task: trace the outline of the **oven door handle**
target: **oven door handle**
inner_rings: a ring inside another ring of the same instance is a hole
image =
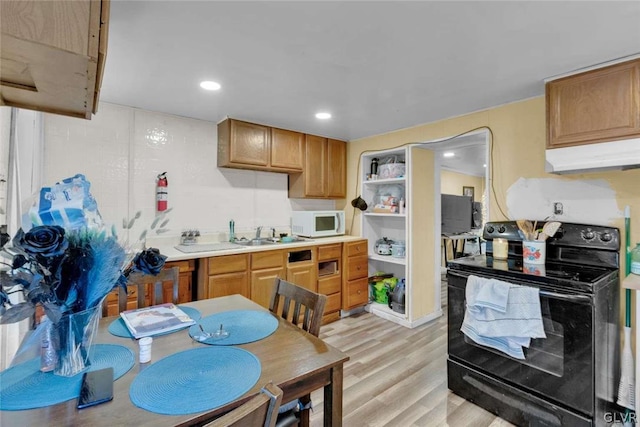
[[[564,301],[590,303],[592,298],[586,295],[566,294],[559,293],[542,290],[538,291],[540,296],[548,297]],[[463,274],[453,271],[449,270],[447,274],[460,278],[465,280],[468,279],[468,275]]]
[[[540,290],[539,292],[540,296],[548,297],[561,300],[574,302],[578,302],[591,303],[591,297],[585,295],[565,294]]]

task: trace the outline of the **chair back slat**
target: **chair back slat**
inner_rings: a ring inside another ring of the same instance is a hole
[[[168,302],[178,303],[179,287],[179,267],[165,268],[157,275],[148,275],[137,272],[130,275],[127,284],[127,289],[131,289],[131,287],[135,287],[137,294],[137,308],[141,308],[150,305],[156,305]],[[118,299],[118,312],[127,311],[128,291],[119,285],[117,293]],[[168,282],[172,283],[171,301],[165,301],[164,296],[164,284]],[[105,300],[103,304],[103,317],[108,316],[108,307]],[[147,289],[150,294],[147,300]]]
[[[287,281],[277,278],[271,298],[270,306],[270,311],[288,321],[298,326],[312,334],[318,337],[327,296],[316,293]],[[294,302],[293,314],[289,315],[291,309],[290,304]]]

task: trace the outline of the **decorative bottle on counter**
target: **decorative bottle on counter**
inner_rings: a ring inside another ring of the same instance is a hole
[[[631,273],[638,275],[640,275],[640,241],[635,248],[631,251],[631,258],[630,269]]]
[[[235,240],[235,231],[234,229],[235,223],[233,219],[229,221],[229,240],[230,242],[234,242]]]

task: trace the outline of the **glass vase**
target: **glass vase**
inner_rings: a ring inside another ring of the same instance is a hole
[[[67,377],[73,376],[85,370],[90,364],[90,352],[93,339],[97,330],[101,312],[101,306],[99,303],[97,306],[81,312],[73,313],[62,316],[59,322],[55,323],[52,330],[52,339],[57,353],[58,359],[54,370],[54,374]]]

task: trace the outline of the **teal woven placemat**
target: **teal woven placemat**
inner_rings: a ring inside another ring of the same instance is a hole
[[[40,358],[36,358],[0,372],[0,410],[20,410],[46,407],[79,397],[83,372],[71,377],[56,376],[51,372],[44,373],[40,371]],[[109,367],[114,367],[114,380],[118,379],[133,367],[135,359],[133,351],[123,346],[108,344],[95,344],[92,349],[91,365],[88,370],[92,371]]]
[[[133,404],[143,409],[160,414],[175,415],[196,413],[213,409],[239,398],[256,384],[261,374],[261,365],[256,356],[245,350],[234,347],[205,347],[185,351],[171,355],[149,366],[137,375],[130,387],[130,398]]]
[[[220,328],[221,323],[229,335],[227,338],[215,340],[209,339],[203,341],[197,340],[205,344],[220,345],[237,345],[257,341],[266,337],[275,332],[278,326],[278,320],[274,315],[267,311],[253,310],[234,310],[218,313],[202,318],[198,323],[203,327],[206,332],[213,332]],[[189,333],[191,337],[195,339],[202,332],[197,324],[189,327]]]
[[[120,337],[129,338],[134,338],[131,334],[121,317],[120,317],[115,320],[109,325],[108,330],[112,335]],[[200,311],[194,308],[185,306],[178,306],[182,311],[194,320],[197,321],[202,317]],[[175,330],[154,335],[152,336],[157,336],[169,334],[173,333],[184,328]]]

